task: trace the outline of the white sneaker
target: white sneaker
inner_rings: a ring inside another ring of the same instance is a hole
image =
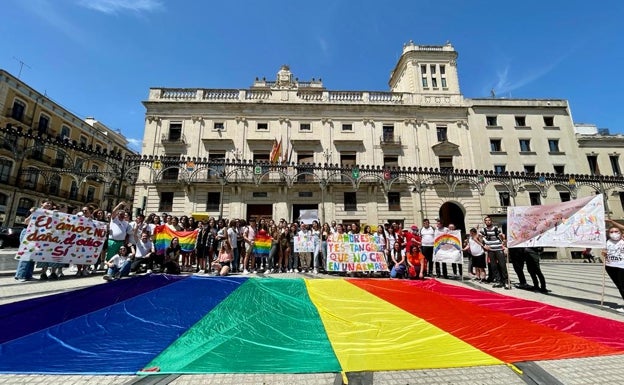
[[[151,268],[150,270],[149,268],[146,272],[147,274],[151,274],[152,272]]]
[[[316,274],[314,275],[318,274],[318,269],[314,269],[313,272],[313,274]]]
[[[289,269],[288,272],[289,273],[293,273],[293,269]]]
[[[243,271],[243,275],[247,275],[251,273],[246,269]]]
[[[269,269],[270,270],[266,270],[264,274],[268,275],[272,273],[273,272]]]
[[[624,313],[624,308],[618,308],[614,310],[618,311],[616,312]]]

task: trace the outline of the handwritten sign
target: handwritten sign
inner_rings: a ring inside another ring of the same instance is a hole
[[[19,247],[16,259],[72,264],[90,264],[95,263],[107,238],[107,227],[105,222],[100,222],[81,216],[41,209],[37,209],[32,215],[23,240]]]
[[[313,253],[315,250],[315,245],[314,240],[311,234],[299,234],[294,237],[294,252],[304,252]]]
[[[327,246],[327,263],[326,267],[327,271],[348,272],[381,271],[388,271],[387,261],[383,248],[384,239],[376,235],[360,234],[333,234],[328,237]]]
[[[433,262],[456,263],[462,264],[463,258],[461,236],[461,232],[457,230],[451,230],[444,232],[440,232],[436,230],[435,232],[434,245],[434,253]]]

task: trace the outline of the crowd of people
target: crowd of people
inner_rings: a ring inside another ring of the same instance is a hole
[[[327,242],[333,234],[370,234],[379,239],[379,250],[385,254],[388,266],[386,277],[420,279],[427,277],[450,278],[447,264],[433,261],[435,234],[456,230],[452,222],[445,226],[439,218],[433,227],[428,219],[424,219],[421,228],[414,224],[407,230],[399,223],[384,223],[373,227],[366,225],[362,227],[357,223],[307,223],[268,219],[218,219],[196,220],[193,216],[161,214],[137,215],[131,221],[126,202],[121,202],[109,213],[97,207],[86,205],[76,214],[107,223],[108,239],[94,265],[78,265],[70,267],[61,263],[20,261],[14,278],[20,281],[32,280],[35,266],[40,269],[39,280],[55,280],[64,276],[63,271],[70,271],[77,277],[87,276],[101,269],[105,271],[104,279],[112,281],[134,273],[162,272],[170,274],[191,273],[225,275],[234,273],[247,274],[261,272],[265,274],[308,272],[316,274],[324,272],[327,259]],[[511,289],[507,266],[509,260],[518,278],[517,288],[547,293],[546,280],[540,268],[540,248],[507,248],[504,234],[486,215],[482,226],[471,228],[463,242],[463,250],[470,278],[502,288]],[[607,263],[607,272],[624,297],[624,240],[618,237],[624,229],[620,223],[609,220],[609,238],[603,253]],[[153,237],[156,226],[165,225],[173,231],[197,231],[197,240],[192,250],[183,250],[175,236],[163,253],[156,253]],[[314,244],[313,251],[299,252],[295,250],[295,236],[306,236]],[[40,207],[47,210],[67,211],[67,207],[45,200]],[[463,264],[451,263],[453,278],[463,275]],[[268,247],[260,249],[256,244],[259,239],[266,240]],[[528,283],[524,274],[525,265],[533,283]],[[29,224],[30,216],[23,223]]]

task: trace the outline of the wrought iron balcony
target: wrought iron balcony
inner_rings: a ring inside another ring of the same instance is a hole
[[[380,144],[384,146],[401,146],[401,137],[393,134],[385,134],[380,137]]]
[[[185,134],[171,133],[163,133],[162,136],[161,140],[163,145],[185,145],[186,143],[186,139],[184,135]]]

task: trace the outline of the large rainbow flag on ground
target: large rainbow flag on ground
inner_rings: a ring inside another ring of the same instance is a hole
[[[296,279],[148,275],[0,306],[0,373],[152,374],[157,373],[315,373],[405,370],[463,367],[508,364],[529,361],[624,354],[624,323],[531,301],[451,285],[432,280],[418,281],[371,279]]]
[[[198,235],[198,230],[190,231],[175,231],[171,229],[166,225],[160,225],[155,227],[153,237],[154,235],[154,244],[157,254],[164,254],[166,249],[170,245],[171,241],[174,237],[178,238],[182,251],[188,252],[192,251],[195,247]]]

